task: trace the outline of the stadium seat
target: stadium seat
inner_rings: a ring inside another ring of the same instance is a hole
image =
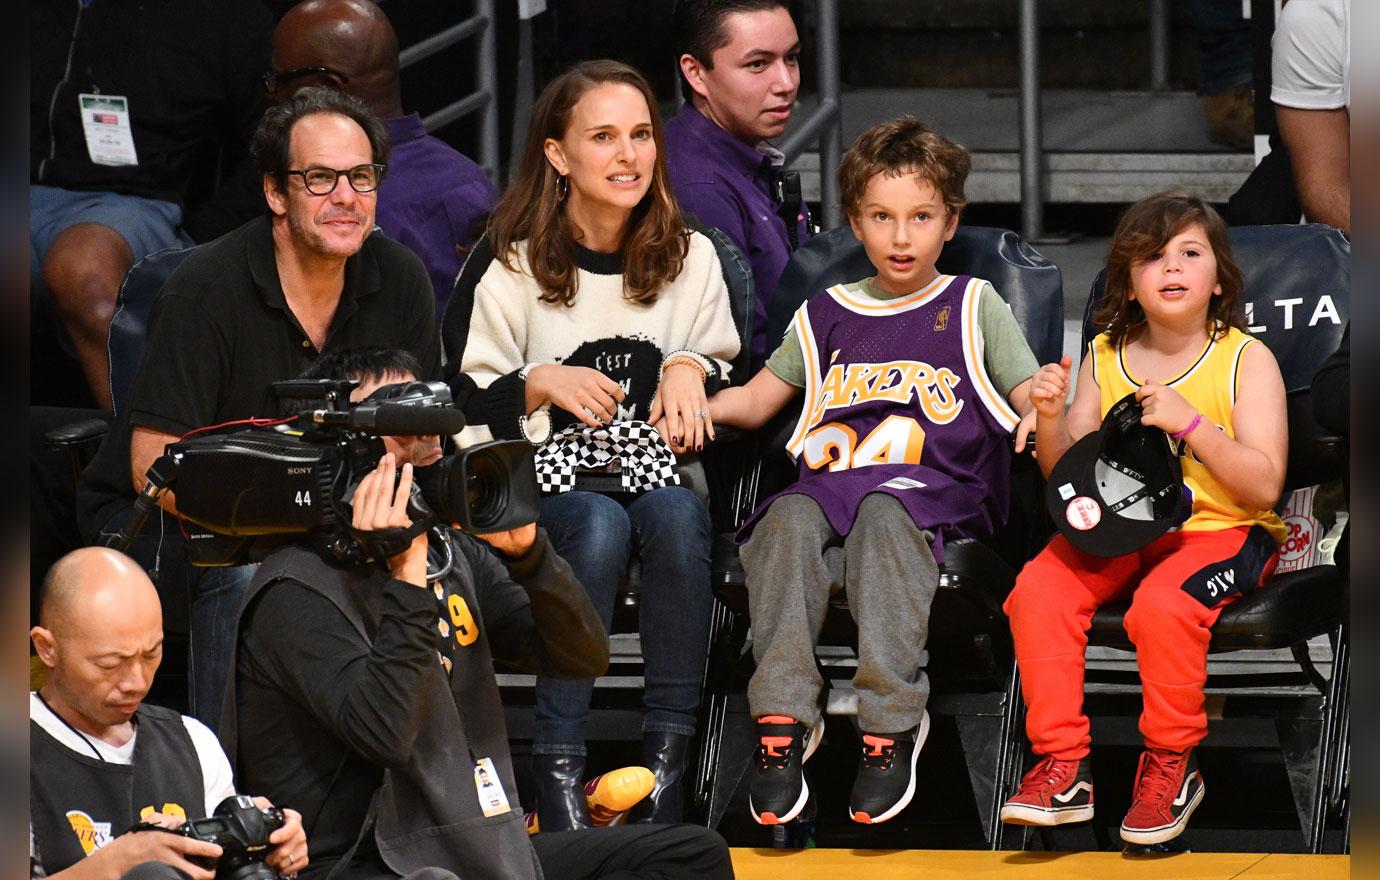
[[[112,318],[108,340],[109,376],[115,411],[119,413],[128,399],[143,351],[152,304],[168,278],[194,248],[169,248],[150,254],[139,261],[128,272],[118,295],[116,310]]]
[[[1009,633],[1001,604],[1014,583],[1015,572],[1047,536],[1051,527],[1036,500],[1041,497],[1038,472],[1026,455],[1013,463],[1012,512],[998,540],[980,542],[966,539],[946,541],[940,584],[932,609],[927,669],[932,681],[931,711],[955,718],[963,745],[977,809],[988,845],[996,846],[1002,780],[1018,769],[1018,731],[1007,708],[1018,698]],[[711,827],[717,826],[742,781],[754,747],[744,691],[749,657],[743,650],[749,632],[745,580],[731,532],[718,536],[714,560],[716,604],[700,730],[704,741],[696,776],[695,815]],[[1006,230],[961,225],[939,259],[940,272],[970,274],[989,280],[1007,301],[1041,363],[1058,359],[1062,343],[1063,287],[1061,272],[1014,233]],[[813,238],[792,255],[768,311],[768,339],[779,340],[794,313],[807,298],[831,285],[875,275],[862,247],[846,226]],[[794,478],[795,469],[784,454],[785,436],[798,415],[789,408],[755,435],[756,451],[744,460],[745,474],[730,497],[734,524],[740,523],[762,499]],[[856,644],[856,632],[841,594],[837,594],[820,645]],[[851,689],[837,686],[830,695],[831,708],[845,714],[856,709]],[[842,552],[825,554],[838,584],[842,584]]]
[[[1212,629],[1210,652],[1289,649],[1298,667],[1297,683],[1312,687],[1321,697],[1321,708],[1315,708],[1316,697],[1297,713],[1276,712],[1277,725],[1305,841],[1311,853],[1322,852],[1329,817],[1347,824],[1347,778],[1349,718],[1349,632],[1346,578],[1336,565],[1317,565],[1282,574],[1225,609]],[[1350,245],[1341,231],[1318,224],[1231,228],[1232,255],[1243,270],[1247,320],[1253,334],[1267,345],[1279,361],[1288,394],[1289,450],[1284,492],[1346,478],[1348,453],[1343,439],[1326,435],[1314,420],[1309,388],[1320,365],[1337,348],[1350,313]],[[1127,602],[1105,606],[1095,614],[1089,636],[1089,645],[1132,650],[1123,628]],[[1240,675],[1210,675],[1209,686],[1243,693],[1280,686],[1278,676],[1253,679]],[[1332,676],[1323,678],[1310,656],[1308,640],[1326,634],[1332,650]],[[1091,320],[1105,287],[1105,269],[1094,282],[1082,329],[1085,342],[1097,333]]]

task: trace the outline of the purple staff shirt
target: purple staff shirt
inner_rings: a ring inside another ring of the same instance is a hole
[[[498,194],[481,167],[439,139],[427,134],[418,113],[385,120],[391,144],[388,169],[379,193],[375,222],[390,237],[406,246],[422,259],[435,291],[438,315],[442,314],[467,251],[478,235],[474,226],[491,211]]]
[[[754,372],[764,362],[768,349],[766,335],[767,307],[791,254],[790,240],[772,195],[772,182],[779,171],[780,153],[768,147],[769,153],[743,143],[687,103],[666,125],[665,134],[668,167],[674,192],[682,209],[696,216],[703,225],[720,229],[742,250],[751,265],[756,293],[751,346],[751,361]],[[798,241],[801,245],[810,238],[808,209],[803,205],[797,220]]]

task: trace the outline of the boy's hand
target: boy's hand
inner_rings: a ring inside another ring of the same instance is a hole
[[[1141,404],[1143,413],[1141,419],[1142,424],[1159,428],[1167,434],[1173,434],[1184,430],[1198,414],[1198,410],[1178,393],[1175,389],[1156,382],[1149,382],[1137,389],[1136,398]]]
[[[1056,418],[1063,413],[1069,393],[1069,383],[1072,361],[1070,355],[1064,355],[1057,364],[1048,364],[1041,367],[1034,375],[1030,393],[1030,399],[1035,413],[1046,418]]]
[[[1037,412],[1033,409],[1022,417],[1016,429],[1014,451],[1018,454],[1025,450],[1028,438],[1036,429]],[[1033,456],[1035,451],[1033,448],[1030,451]]]

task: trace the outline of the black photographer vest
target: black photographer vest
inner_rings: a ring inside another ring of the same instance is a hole
[[[503,709],[466,551],[473,549],[456,541],[454,570],[436,585],[438,609],[461,607],[469,610],[468,626],[447,638],[463,637],[465,648],[440,656],[417,699],[427,708],[406,766],[384,769],[382,786],[375,794],[373,835],[379,853],[387,867],[403,877],[428,868],[441,868],[467,880],[540,880],[542,872],[524,826],[510,755]],[[379,621],[379,598],[389,575],[377,567],[328,564],[312,551],[292,545],[274,552],[259,567],[241,609],[248,608],[259,593],[286,578],[312,589],[335,605],[357,632],[362,643],[368,645]],[[506,814],[484,817],[473,782],[474,759],[491,758],[512,809]],[[238,760],[235,679],[231,675],[220,731],[223,745],[233,761]]]
[[[200,762],[193,743],[178,713],[162,707],[143,705],[135,715],[137,732],[131,764],[115,764],[73,751],[45,731],[36,721],[30,721],[30,821],[44,871],[51,875],[72,866],[139,821],[143,812],[150,811],[196,819],[205,817],[205,789]]]

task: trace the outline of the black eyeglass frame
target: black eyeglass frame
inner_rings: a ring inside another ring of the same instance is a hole
[[[338,85],[344,85],[349,81],[349,77],[337,70],[323,66],[311,66],[291,69],[287,71],[279,72],[270,68],[261,75],[261,82],[266,92],[273,95],[285,82],[310,76],[317,76],[333,80]]]
[[[356,193],[365,194],[376,192],[384,179],[388,165],[379,163],[362,163],[347,169],[336,169],[323,166],[311,166],[305,169],[287,169],[285,174],[301,177],[305,188],[309,194],[320,196],[328,196],[335,191],[342,176],[346,179],[349,185]],[[373,188],[362,190],[356,185],[351,177],[353,172],[366,167],[376,168],[377,179]],[[319,192],[313,189],[307,181],[307,173],[329,171],[334,175],[331,186],[323,192]]]

